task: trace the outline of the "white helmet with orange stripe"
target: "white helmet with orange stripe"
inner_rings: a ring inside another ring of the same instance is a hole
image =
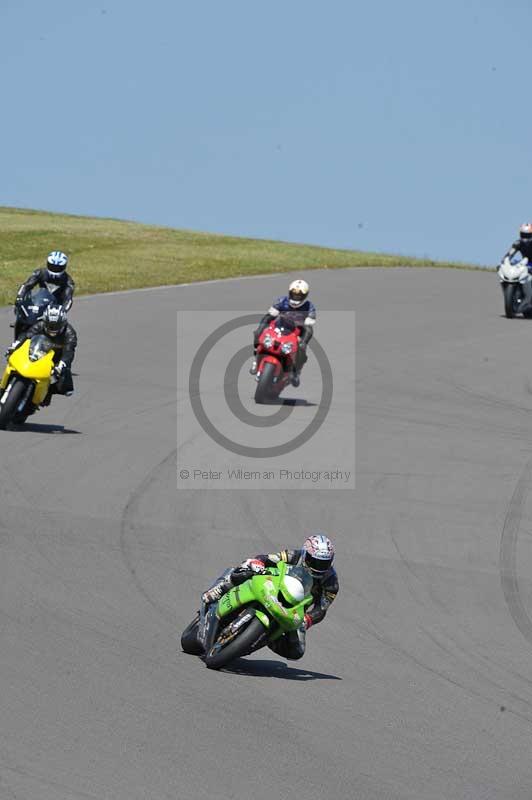
[[[525,223],[520,226],[519,233],[521,243],[522,242],[532,242],[532,223]]]

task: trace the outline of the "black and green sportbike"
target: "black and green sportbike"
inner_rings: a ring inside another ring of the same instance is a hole
[[[280,562],[278,566],[266,569],[263,574],[255,575],[238,586],[231,589],[217,602],[206,605],[202,602],[201,608],[181,636],[181,645],[184,652],[202,657],[207,667],[213,669],[220,669],[235,659],[249,654],[275,641],[289,631],[297,630],[304,621],[305,609],[314,602],[311,593],[313,582],[312,577],[300,566]]]

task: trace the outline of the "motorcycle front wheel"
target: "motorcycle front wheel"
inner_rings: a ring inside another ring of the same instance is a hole
[[[523,298],[523,292],[521,287],[519,284],[509,283],[504,286],[504,302],[505,314],[507,318],[513,318],[519,313]]]
[[[254,399],[257,404],[268,404],[276,397],[273,381],[275,376],[275,365],[271,362],[267,362],[261,372],[257,385]]]
[[[263,635],[265,630],[264,626],[256,616],[249,623],[235,638],[230,640],[226,646],[216,642],[206,656],[205,661],[206,666],[211,669],[219,669],[225,666],[232,661],[249,653],[257,640]]]
[[[0,430],[5,430],[8,424],[12,421],[16,414],[17,407],[21,401],[27,388],[27,384],[23,381],[19,379],[16,379],[10,390],[8,395],[4,403],[1,403],[1,400],[6,390],[0,395]]]

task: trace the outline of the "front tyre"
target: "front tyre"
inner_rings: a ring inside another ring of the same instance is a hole
[[[523,297],[522,287],[518,284],[513,283],[509,283],[504,286],[504,302],[505,314],[507,318],[514,318],[516,314],[520,312],[520,308]]]
[[[5,430],[7,426],[13,419],[16,416],[17,408],[23,398],[27,388],[27,384],[20,379],[16,379],[12,385],[5,402],[1,402],[5,394],[8,389],[4,390],[0,396],[0,430]]]
[[[219,669],[225,666],[232,661],[249,653],[256,642],[263,635],[265,630],[264,626],[257,617],[253,617],[247,626],[233,639],[225,646],[217,641],[210,650],[205,659],[206,666],[211,669]]]
[[[193,655],[201,655],[203,652],[203,648],[198,640],[199,620],[199,611],[196,616],[183,632],[181,638],[181,647],[185,653]]]
[[[267,362],[261,372],[255,393],[255,402],[258,404],[267,404],[273,400],[275,396],[274,383],[275,371],[275,365],[271,362]]]

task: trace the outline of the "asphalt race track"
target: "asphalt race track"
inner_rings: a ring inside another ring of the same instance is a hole
[[[506,320],[495,273],[408,269],[311,272],[312,297],[320,309],[356,309],[356,489],[264,491],[176,490],[176,309],[241,309],[242,314],[269,304],[286,287],[289,275],[78,299],[71,315],[80,337],[75,397],[57,399],[24,430],[0,432],[0,800],[203,800],[355,798],[359,800],[529,800],[532,795],[532,493],[532,320]],[[218,674],[179,650],[179,634],[195,612],[197,597],[222,568],[250,554],[301,542],[308,530],[325,529],[336,539],[341,591],[325,623],[309,631],[306,658],[289,664],[266,649]],[[314,400],[314,365],[310,362],[300,388],[290,395]],[[207,466],[212,442],[205,437],[196,445]],[[10,312],[4,308],[0,322],[8,345]],[[352,409],[348,406],[338,426],[353,426]]]

